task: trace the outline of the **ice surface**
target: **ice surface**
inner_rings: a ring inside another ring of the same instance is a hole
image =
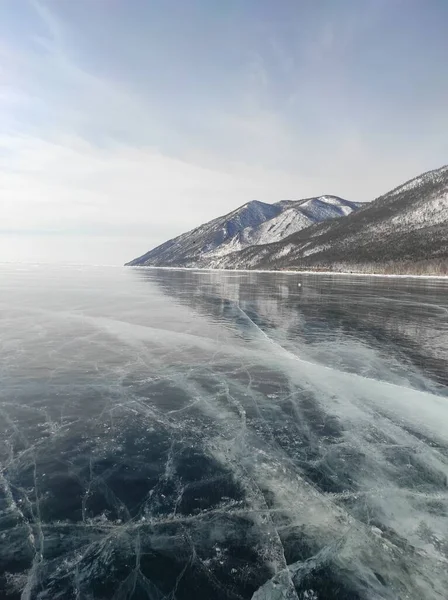
[[[448,586],[448,284],[440,280],[414,281],[255,273],[207,273],[167,270],[1,268],[0,329],[0,598],[228,599],[281,600],[445,599]]]

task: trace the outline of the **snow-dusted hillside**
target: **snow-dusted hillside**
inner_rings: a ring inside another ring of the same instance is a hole
[[[315,268],[327,270],[354,270],[402,272],[448,272],[448,166],[424,174],[398,187],[343,219],[323,223],[299,232],[279,242],[257,247],[252,247],[214,261],[213,266],[223,268]]]
[[[255,245],[260,245],[278,242],[293,234],[314,224],[348,215],[362,205],[358,203],[351,202],[335,196],[321,196],[300,201],[286,200],[274,204],[283,210],[280,214],[263,223],[245,228],[210,254],[210,258],[221,256]]]
[[[271,205],[256,201],[250,202],[222,217],[216,219],[161,245],[143,256],[132,261],[129,265],[150,266],[210,266],[220,257],[251,247],[280,241],[293,234],[317,223],[345,216],[358,209],[361,205],[335,196],[322,196],[298,201],[286,200]]]
[[[208,267],[219,268],[306,269],[399,272],[417,272],[448,273],[448,166],[422,174],[363,206],[334,196],[322,196],[298,201],[284,200],[272,205],[253,201],[228,214],[165,243],[130,264],[134,265]]]
[[[251,201],[228,214],[213,220],[175,238],[168,241],[129,263],[129,265],[148,266],[193,266],[201,261],[202,257],[213,252],[248,226],[256,226],[278,215],[282,211],[280,207],[256,201]]]

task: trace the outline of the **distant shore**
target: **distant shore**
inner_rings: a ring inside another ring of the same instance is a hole
[[[448,280],[448,275],[414,274],[388,274],[378,273],[352,272],[300,270],[285,270],[263,269],[232,269],[216,268],[194,267],[181,267],[159,266],[131,265],[124,265],[140,269],[152,269],[196,271],[211,272],[225,272],[230,273],[234,272],[251,273],[278,273],[294,275],[300,274],[303,275],[326,275],[366,277],[412,279],[433,279]]]

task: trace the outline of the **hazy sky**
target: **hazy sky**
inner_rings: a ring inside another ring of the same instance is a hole
[[[254,198],[268,202],[331,193],[353,200],[370,200],[416,174],[448,162],[448,0],[0,0],[0,261],[56,261],[121,264],[161,242]]]

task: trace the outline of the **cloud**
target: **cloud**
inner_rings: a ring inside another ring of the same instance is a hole
[[[145,58],[158,42],[135,34],[134,29],[114,25],[121,37],[112,41],[122,48],[132,47],[139,62],[130,64],[128,77],[107,61],[110,40],[88,39],[98,61],[80,61],[80,48],[85,39],[80,23],[95,12],[89,2],[80,2],[78,19],[61,18],[63,8],[76,6],[69,2],[31,2],[35,23],[26,30],[21,26],[1,44],[2,67],[0,93],[0,229],[2,256],[25,255],[42,241],[42,255],[88,259],[87,246],[94,262],[106,262],[107,252],[118,264],[170,237],[224,213],[253,198],[269,202],[285,198],[298,198],[330,192],[355,200],[369,200],[427,168],[432,168],[445,139],[440,136],[437,147],[431,148],[435,137],[420,137],[418,147],[401,143],[393,134],[393,122],[370,131],[368,118],[376,103],[356,104],[356,86],[349,68],[357,52],[362,52],[362,36],[369,24],[364,14],[325,16],[307,31],[305,26],[288,37],[267,22],[260,38],[248,31],[249,46],[238,40],[244,60],[213,79],[213,85],[224,85],[222,99],[216,92],[211,93],[204,76],[199,81],[197,74],[213,71],[217,56],[194,55],[188,74],[189,87],[176,89],[174,96],[155,84],[179,68],[182,57],[159,55],[157,79],[145,65]],[[95,4],[96,18],[114,18],[105,5]],[[205,93],[199,105],[192,93],[197,83]],[[444,117],[431,114],[428,118],[442,122]],[[68,251],[62,250],[65,235]],[[226,59],[220,56],[222,70]]]
[[[131,146],[115,143],[102,148],[79,137],[65,136],[52,140],[26,136],[2,136],[0,140],[0,186],[2,190],[3,228],[20,229],[82,229],[84,223],[91,230],[116,230],[128,226],[141,229],[148,224],[156,225],[166,235],[168,231],[191,226],[204,219],[214,217],[215,212],[233,208],[251,197],[250,191],[258,192],[264,197],[276,197],[281,190],[289,189],[293,181],[288,173],[264,172],[242,165],[235,165],[228,170],[217,170],[163,155],[155,149]]]
[[[79,137],[66,135],[57,139],[44,139],[27,136],[0,137],[0,205],[1,227],[0,260],[15,260],[19,256],[30,254],[36,260],[56,260],[120,264],[168,238],[233,209],[252,198],[273,201],[289,195],[290,190],[300,188],[304,193],[314,186],[288,173],[271,171],[236,163],[226,169],[214,169],[166,156],[154,149],[117,144],[99,147]]]
[[[38,0],[30,0],[30,6],[34,9],[47,30],[48,34],[48,38],[37,38],[44,46],[46,48],[52,50],[56,50],[59,52],[63,52],[65,36],[62,24],[61,22],[50,9],[47,4],[39,2]]]

